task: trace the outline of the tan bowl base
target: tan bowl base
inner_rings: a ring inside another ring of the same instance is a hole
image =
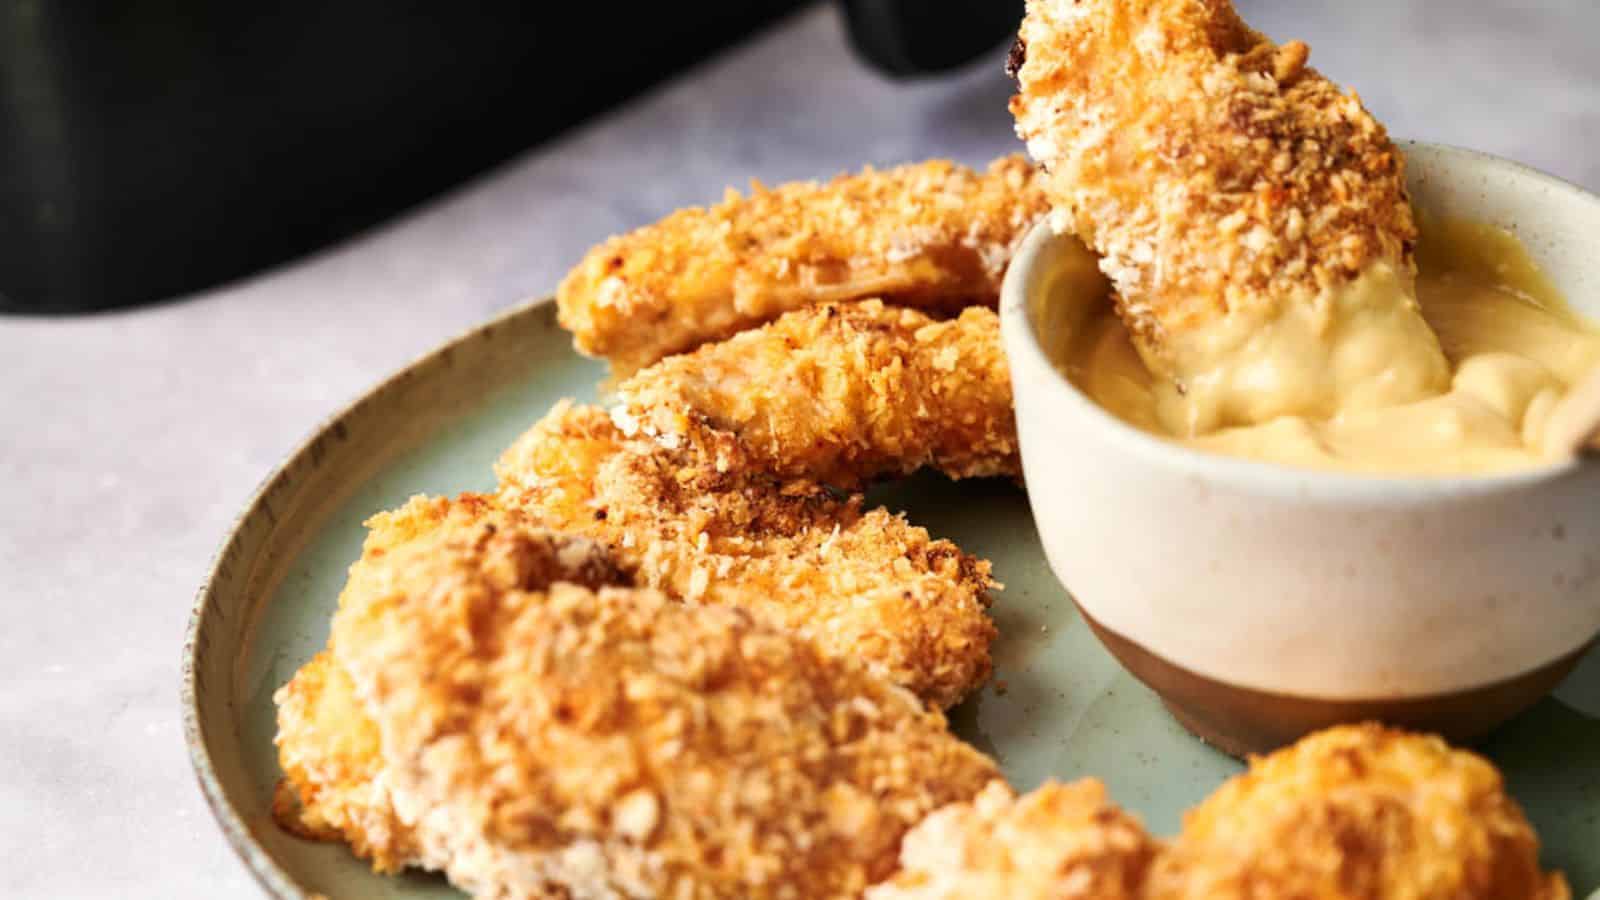
[[[1139,644],[1099,624],[1079,606],[1080,613],[1102,643],[1134,676],[1156,692],[1175,719],[1197,737],[1231,756],[1266,753],[1286,745],[1311,732],[1342,723],[1375,720],[1403,728],[1440,734],[1454,743],[1466,743],[1484,735],[1546,696],[1574,667],[1593,642],[1529,673],[1486,686],[1440,695],[1389,700],[1318,700],[1237,687],[1200,675],[1165,660]]]

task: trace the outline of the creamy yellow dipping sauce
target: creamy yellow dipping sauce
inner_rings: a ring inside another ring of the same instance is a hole
[[[1490,226],[1460,221],[1423,222],[1416,287],[1423,317],[1436,333],[1452,370],[1447,391],[1402,404],[1349,403],[1326,418],[1282,416],[1263,423],[1191,434],[1194,413],[1173,411],[1178,403],[1170,385],[1155,382],[1108,302],[1099,303],[1076,328],[1042,329],[1050,356],[1060,370],[1098,404],[1138,428],[1201,450],[1291,465],[1376,473],[1453,475],[1494,472],[1547,463],[1538,440],[1551,409],[1571,385],[1600,363],[1600,332],[1572,312],[1511,234]],[[1352,288],[1353,294],[1386,287],[1364,275]],[[1336,354],[1326,348],[1306,348],[1309,356],[1319,360]]]

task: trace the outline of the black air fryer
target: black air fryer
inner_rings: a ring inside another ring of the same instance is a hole
[[[197,290],[325,245],[402,210],[582,120],[804,4],[796,0],[608,5],[487,0],[465,4],[354,0],[330,3],[248,4],[177,0],[137,0],[96,4],[22,1],[0,4],[0,311],[42,313],[86,310],[151,301]],[[895,76],[922,75],[965,63],[1004,40],[1020,20],[1022,0],[842,0],[842,11],[853,45],[880,70]]]

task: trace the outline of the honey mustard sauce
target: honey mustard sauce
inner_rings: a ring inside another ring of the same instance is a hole
[[[1371,473],[1463,475],[1538,466],[1549,461],[1538,442],[1551,409],[1566,391],[1600,363],[1600,331],[1573,313],[1512,234],[1484,224],[1449,220],[1422,222],[1415,291],[1428,330],[1372,312],[1396,306],[1367,302],[1379,292],[1409,290],[1408,277],[1380,264],[1308,309],[1323,311],[1319,319],[1281,317],[1266,328],[1215,338],[1230,353],[1218,356],[1214,386],[1161,384],[1150,374],[1109,302],[1100,302],[1068,329],[1041,331],[1055,366],[1096,403],[1137,428],[1197,449],[1288,465]],[[1282,415],[1244,426],[1227,423],[1250,419],[1250,407],[1313,409],[1305,415]],[[1334,397],[1331,408],[1316,408],[1318,398]],[[1448,372],[1434,362],[1441,347]]]

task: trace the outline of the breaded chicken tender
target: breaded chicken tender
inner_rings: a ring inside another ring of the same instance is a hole
[[[859,394],[887,407],[886,387],[899,392],[907,410],[862,441],[847,443],[858,431],[815,427],[816,441],[751,450],[752,442],[695,419],[669,434],[619,428],[603,410],[562,404],[510,449],[499,466],[503,487],[497,496],[463,495],[455,500],[415,499],[400,510],[374,516],[362,558],[352,568],[340,605],[394,589],[382,559],[402,547],[434,548],[478,528],[539,525],[590,537],[617,554],[564,573],[564,579],[592,587],[641,582],[693,603],[734,605],[816,640],[826,651],[857,660],[940,708],[952,705],[988,678],[994,625],[987,615],[989,566],[882,509],[864,510],[860,496],[840,497],[813,481],[781,477],[829,467],[852,478],[933,464],[977,474],[977,455],[963,459],[953,430],[918,432],[918,410],[936,404],[1010,419],[991,313],[975,311],[943,324],[874,303],[851,309],[846,330],[830,315],[816,320],[836,348],[852,344],[873,360],[910,371],[883,376],[870,364],[857,365],[833,382],[842,395]],[[352,685],[329,651],[312,660],[279,694],[280,758],[297,805],[285,802],[285,815],[300,833],[341,837],[382,871],[401,868],[418,858],[412,829],[398,818],[376,774],[378,738],[356,709]],[[799,365],[749,376],[776,421],[798,410],[782,401],[805,369]],[[969,357],[979,381],[936,377],[934,356],[953,351]],[[978,418],[966,423],[973,433],[997,433],[1002,427]],[[653,383],[653,402],[667,403],[666,375]],[[755,438],[760,431],[730,420]]]
[[[1148,894],[1153,900],[1255,898],[1404,898],[1408,900],[1565,900],[1570,894],[1562,876],[1543,872],[1538,863],[1538,839],[1517,804],[1505,792],[1501,777],[1490,763],[1470,753],[1450,749],[1440,738],[1405,733],[1370,724],[1329,729],[1252,763],[1249,772],[1231,780],[1186,816],[1183,832],[1152,870]]]
[[[1278,46],[1240,20],[1228,0],[1029,0],[1012,63],[1020,90],[1010,103],[1019,134],[1043,167],[1059,230],[1072,231],[1100,255],[1135,344],[1151,370],[1191,397],[1185,432],[1261,421],[1285,414],[1329,416],[1343,403],[1374,405],[1413,400],[1446,390],[1450,374],[1437,340],[1422,318],[1413,291],[1415,226],[1405,187],[1403,158],[1380,124],[1350,95],[1306,65],[1309,49],[1297,40]],[[1368,274],[1372,290],[1351,297],[1337,293]],[[1384,343],[1341,354],[1363,332]]]
[[[399,819],[379,775],[383,768],[379,733],[358,702],[349,678],[330,648],[312,657],[277,694],[279,759],[286,776],[284,786],[295,796],[281,798],[274,811],[280,823],[306,837],[343,841],[380,871],[396,871],[416,862],[418,850],[411,826]],[[367,521],[369,532],[360,559],[352,565],[339,606],[369,603],[404,587],[404,575],[389,563],[394,553],[428,554],[505,529],[528,528],[531,522],[520,512],[500,508],[491,497],[465,494],[453,500],[417,497],[397,511],[378,514]],[[600,545],[579,539],[553,538],[534,544],[516,563],[542,582],[563,580],[590,587],[632,584],[632,579]]]
[[[981,685],[992,669],[989,648],[996,632],[987,612],[990,566],[883,508],[864,510],[860,496],[842,497],[813,482],[775,478],[735,435],[692,422],[682,433],[653,437],[628,420],[622,428],[600,408],[561,404],[508,449],[497,465],[501,502],[557,529],[605,542],[636,572],[640,583],[693,603],[738,606],[817,642],[824,651],[864,662],[872,671],[943,709]]]
[[[439,529],[363,559],[365,583],[382,589],[346,593],[334,621],[331,653],[380,738],[380,778],[398,818],[412,830],[414,859],[479,898],[847,897],[890,873],[903,834],[931,809],[971,797],[997,774],[993,763],[949,734],[942,716],[855,664],[734,608],[682,605],[653,590],[605,587],[596,591],[562,580],[568,572],[608,571],[592,545],[519,524],[484,524]]]
[[[1109,802],[1102,783],[1088,779],[1064,785],[1051,781],[1019,799],[1003,782],[993,782],[971,802],[950,806],[933,813],[907,835],[901,851],[901,870],[893,879],[867,891],[866,900],[1136,900],[1142,896],[1143,883],[1160,847],[1135,819]]]
[[[991,309],[972,307],[953,320],[936,321],[920,312],[871,301],[830,304],[787,313],[771,324],[663,361],[634,375],[617,390],[629,412],[654,434],[681,435],[697,420],[736,434],[760,467],[779,476],[815,479],[838,487],[855,487],[879,477],[904,475],[931,466],[954,478],[1020,474],[1009,374],[1000,343],[998,318]]]
[[[830,181],[792,183],[769,189],[756,184],[747,198],[731,190],[718,206],[682,209],[658,223],[613,238],[594,248],[560,285],[557,296],[561,324],[572,332],[581,353],[609,358],[615,375],[625,376],[660,359],[774,319],[783,312],[823,302],[879,297],[894,303],[950,313],[972,304],[993,304],[1015,244],[1048,208],[1031,165],[1019,156],[995,160],[983,174],[943,160],[840,176]]]

